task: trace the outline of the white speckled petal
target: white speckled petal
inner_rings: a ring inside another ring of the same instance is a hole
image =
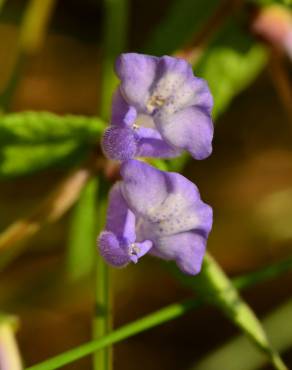
[[[121,173],[123,178],[122,185],[122,192],[129,206],[134,213],[138,213],[143,219],[139,232],[143,240],[148,239],[147,234],[156,235],[169,235],[194,229],[199,230],[206,235],[210,231],[212,223],[212,209],[201,200],[199,192],[195,185],[180,174],[163,172],[145,163],[134,160],[126,161],[122,166]]]

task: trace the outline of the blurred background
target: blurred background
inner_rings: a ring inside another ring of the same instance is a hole
[[[195,73],[206,78],[215,97],[214,117],[216,122],[213,155],[205,161],[185,160],[183,174],[197,184],[204,200],[214,208],[214,225],[208,245],[209,250],[230,276],[252,271],[292,255],[292,92],[291,75],[292,25],[290,8],[280,4],[237,1],[171,0],[132,0],[128,5],[128,17],[125,50],[145,52],[160,55],[173,53],[181,49],[183,54],[195,51],[193,58]],[[0,102],[4,112],[49,111],[60,115],[69,114],[95,116],[99,113],[106,10],[110,1],[92,0],[68,0],[46,1],[1,0],[0,5]],[[67,268],[74,206],[62,218],[43,226],[33,237],[0,250],[0,310],[18,317],[17,339],[24,363],[28,366],[84,342],[90,340],[93,305],[92,280],[89,274],[68,282],[63,276]],[[216,309],[205,307],[114,346],[114,370],[146,369],[157,370],[190,369],[210,352],[239,333]],[[43,165],[34,165],[34,158],[39,155],[34,145],[12,152],[0,137],[0,231],[4,232],[14,222],[32,213],[85,155],[69,153]],[[119,326],[172,302],[194,295],[174,278],[159,260],[147,256],[137,265],[113,271],[114,301],[114,327]],[[286,274],[249,289],[242,294],[261,318],[289,298],[292,292],[292,273]],[[91,358],[86,358],[63,368],[75,370],[91,369]],[[33,158],[31,168],[23,164],[19,167],[9,164],[29,154]],[[292,350],[284,352],[285,362],[292,367]],[[53,146],[43,154],[48,158],[55,156]],[[230,369],[238,370],[241,360],[239,356]],[[22,26],[31,15],[29,32]]]

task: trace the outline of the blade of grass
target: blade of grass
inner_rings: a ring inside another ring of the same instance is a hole
[[[72,349],[68,351],[25,369],[26,370],[54,370],[66,365],[106,347],[166,322],[177,318],[183,315],[192,309],[197,308],[203,304],[203,300],[198,299],[185,301],[186,302],[172,304],[155,312],[119,328],[99,340],[95,340]],[[246,288],[274,277],[279,276],[288,270],[279,266],[283,266],[283,260],[270,266],[264,268],[257,272],[257,277],[252,284],[251,280],[251,276],[255,273],[253,272],[233,279],[240,289]],[[268,273],[266,271],[274,271],[274,274]],[[292,263],[288,266],[292,269]]]
[[[253,346],[251,344],[246,337],[241,335],[226,343],[222,346],[208,354],[198,363],[191,369],[196,370],[215,370],[219,369],[230,370],[234,370],[234,364],[236,364],[236,370],[255,370],[260,368],[267,363],[266,358]],[[284,352],[291,347],[292,341],[292,331],[290,325],[286,325],[292,321],[292,300],[289,300],[263,318],[263,327],[271,339],[273,346],[280,352]]]
[[[77,360],[94,352],[118,342],[124,339],[168,321],[181,316],[193,308],[198,307],[199,302],[195,300],[191,301],[186,301],[182,303],[176,303],[168,306],[162,309],[124,326],[112,332],[101,339],[90,342],[68,351],[60,355],[47,360],[41,363],[28,368],[25,370],[50,370],[57,369],[65,365]]]
[[[107,335],[110,331],[112,326],[112,308],[111,282],[109,266],[104,261],[100,254],[96,254],[95,279],[95,307],[93,321],[93,339],[100,339]],[[107,205],[107,198],[109,186],[102,178],[99,185],[98,208],[98,233],[104,228]],[[95,352],[93,357],[94,369],[99,370],[109,370],[112,366],[112,352],[111,348],[105,348],[103,351]]]
[[[236,288],[223,270],[210,254],[206,253],[201,273],[191,280],[188,276],[183,276],[174,270],[175,274],[183,284],[186,284],[200,294],[200,297],[208,303],[216,307],[235,325],[244,333],[248,336],[253,343],[269,358],[275,369],[279,370],[283,370],[287,369],[276,350],[272,346],[259,320],[251,308],[240,295]]]

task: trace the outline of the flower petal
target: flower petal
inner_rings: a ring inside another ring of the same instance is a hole
[[[123,180],[121,184],[122,189],[122,193],[129,207],[136,215],[142,217],[142,222],[137,218],[137,224],[141,226],[135,231],[139,233],[139,240],[151,239],[151,237],[170,235],[176,233],[196,229],[206,236],[210,232],[212,224],[212,209],[201,200],[199,192],[196,186],[190,181],[180,174],[163,172],[145,163],[134,160],[130,160],[122,164],[121,169],[121,173]]]
[[[154,157],[167,158],[174,157],[178,156],[182,151],[171,146],[163,140],[161,136],[157,130],[152,128],[140,127],[136,132],[138,137],[136,157]]]
[[[130,254],[130,258],[132,262],[137,263],[139,258],[143,256],[152,248],[153,244],[151,241],[147,240],[139,243],[137,242],[130,246],[129,252]]]
[[[127,245],[131,243],[135,242],[136,237],[135,230],[135,223],[136,219],[134,214],[129,208],[125,200],[122,195],[121,190],[121,182],[117,182],[113,187],[110,192],[109,197],[109,202],[107,214],[106,226],[106,230],[114,233],[119,239],[124,240]]]
[[[213,107],[213,97],[210,91],[209,87],[207,83],[204,79],[193,76],[184,86],[181,92],[178,92],[177,101],[181,106],[181,109],[188,106],[195,106],[205,111],[210,114]],[[190,88],[193,92],[194,99],[192,100],[192,104],[185,104],[191,100],[185,101],[181,99],[187,99]]]
[[[198,233],[194,232],[186,232],[159,238],[150,252],[150,253],[166,260],[175,260],[178,266],[183,272],[191,275],[195,275],[199,273],[201,268],[202,263],[206,247],[206,238]]]
[[[149,165],[143,162],[135,160],[130,160],[123,163],[121,167],[121,175],[123,179],[121,185],[122,193],[129,207],[135,214],[146,215],[161,204],[168,195],[168,182],[165,171],[160,171]]]
[[[119,56],[116,62],[116,72],[121,81],[121,93],[129,104],[133,105],[141,111],[145,111],[145,105],[149,97],[149,90],[155,78],[157,65],[159,58],[152,56],[145,55],[134,53],[126,53]]]
[[[119,126],[126,127],[124,126],[132,127],[133,123],[135,122],[137,115],[136,109],[134,107],[129,105],[125,100],[122,95],[119,87],[118,87],[113,96],[112,101],[112,109],[111,124],[115,126]]]
[[[181,111],[179,111],[173,114],[168,114],[165,110],[161,110],[155,117],[155,122],[162,137],[170,144],[180,149],[184,149],[190,152],[193,157],[197,159],[203,159],[209,156],[212,152],[213,124],[210,115],[206,110],[192,106]]]
[[[199,192],[196,186],[191,182],[181,175],[176,173],[165,173],[168,186],[167,191],[167,195],[162,202],[155,207],[149,208],[147,212],[144,216],[144,223],[141,222],[137,219],[139,226],[136,231],[138,239],[142,239],[151,238],[155,240],[160,237],[166,236],[193,230],[207,237],[211,229],[213,217],[212,212],[212,208],[201,200]]]
[[[152,98],[159,97],[162,106],[172,113],[193,105],[204,108],[210,112],[212,108],[213,104],[212,96],[205,80],[196,77],[193,73],[192,66],[183,59],[166,56],[162,56],[159,60],[156,80],[151,90],[151,94]]]

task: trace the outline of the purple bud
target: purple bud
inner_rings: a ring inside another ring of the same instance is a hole
[[[137,150],[137,146],[138,138],[136,134],[132,129],[125,127],[122,128],[113,126],[108,128],[105,132],[103,136],[102,143],[102,148],[106,156],[111,159],[123,161],[134,158]]]
[[[126,265],[131,261],[130,257],[127,252],[127,246],[122,246],[116,235],[109,231],[105,231],[100,234],[99,239],[99,249],[101,254],[106,261],[112,265],[118,267],[122,267]]]

